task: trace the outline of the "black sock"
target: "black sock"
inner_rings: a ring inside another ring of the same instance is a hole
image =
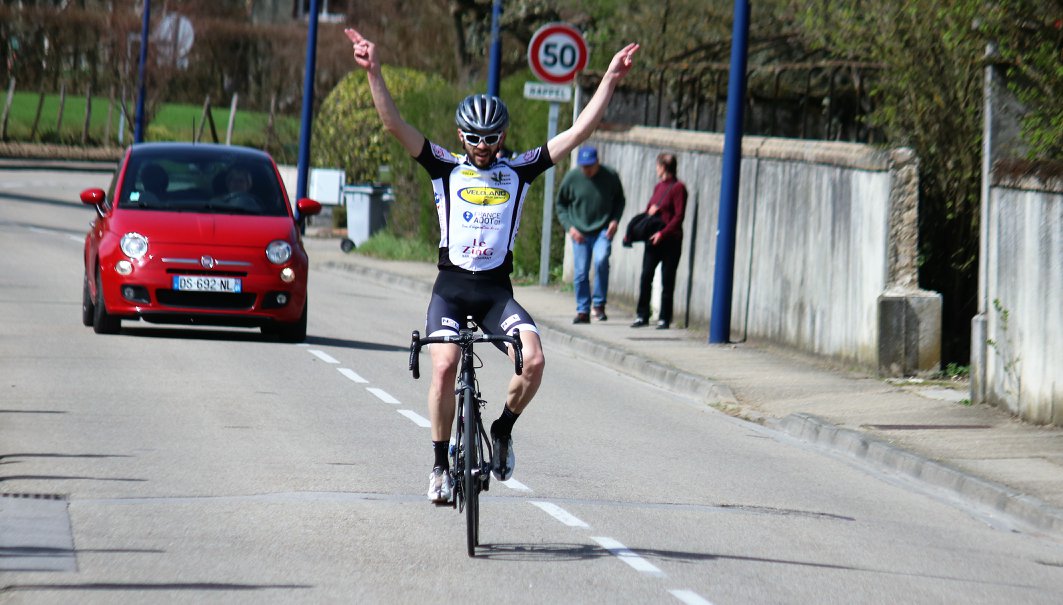
[[[433,446],[435,461],[434,466],[443,468],[445,470],[449,469],[449,441],[433,441]]]
[[[510,436],[512,431],[513,426],[520,414],[512,412],[507,406],[503,406],[502,415],[492,423],[490,431],[493,436]]]

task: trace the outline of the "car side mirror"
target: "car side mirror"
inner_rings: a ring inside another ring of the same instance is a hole
[[[90,188],[83,190],[80,194],[80,198],[83,203],[87,205],[99,206],[99,205],[103,204],[106,198],[106,193],[101,188]]]
[[[319,214],[321,211],[322,207],[320,203],[309,198],[302,198],[298,200],[297,205],[300,217],[307,216],[313,216]]]

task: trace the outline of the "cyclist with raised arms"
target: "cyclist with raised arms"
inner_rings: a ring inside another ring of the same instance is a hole
[[[629,44],[614,56],[594,95],[570,128],[549,140],[545,145],[515,155],[512,159],[498,159],[497,152],[504,145],[509,119],[507,107],[499,97],[477,94],[463,99],[456,111],[457,136],[465,154],[455,154],[432,142],[402,118],[384,80],[375,44],[353,29],[344,30],[353,45],[355,63],[366,71],[373,102],[384,126],[425,169],[432,181],[440,230],[438,273],[427,312],[426,329],[427,336],[456,335],[470,314],[485,332],[510,334],[519,329],[524,359],[523,373],[512,377],[502,412],[490,427],[495,463],[491,473],[501,481],[511,478],[515,461],[511,437],[513,424],[534,396],[541,384],[545,362],[538,331],[532,317],[515,301],[510,280],[513,249],[522,210],[531,182],[590,136],[599,123],[619,81],[630,71],[638,44]],[[433,370],[428,402],[435,462],[429,478],[428,498],[437,503],[450,501],[452,492],[448,455],[449,441],[455,410],[454,388],[460,351],[456,345],[430,345]]]

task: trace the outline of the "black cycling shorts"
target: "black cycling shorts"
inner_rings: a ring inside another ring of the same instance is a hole
[[[525,309],[514,299],[512,286],[508,279],[503,280],[454,271],[440,271],[433,288],[426,319],[426,336],[456,335],[465,324],[466,317],[471,316],[486,334],[511,334],[514,330],[538,332],[535,322]],[[499,349],[505,350],[504,345],[499,345]]]

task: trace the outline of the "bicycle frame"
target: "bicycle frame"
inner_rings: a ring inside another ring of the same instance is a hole
[[[523,364],[521,342],[517,331],[512,336],[477,333],[475,322],[469,317],[465,328],[455,335],[420,338],[419,331],[412,332],[409,367],[415,379],[419,378],[419,353],[421,347],[428,344],[443,343],[456,344],[460,349],[459,367],[455,392],[457,403],[455,413],[454,442],[451,449],[451,474],[454,486],[453,507],[466,513],[468,556],[475,556],[475,547],[479,545],[479,492],[488,491],[494,454],[490,440],[483,426],[480,410],[486,403],[481,399],[475,374],[477,357],[473,349],[476,342],[506,343],[512,345],[515,374],[521,375]]]

